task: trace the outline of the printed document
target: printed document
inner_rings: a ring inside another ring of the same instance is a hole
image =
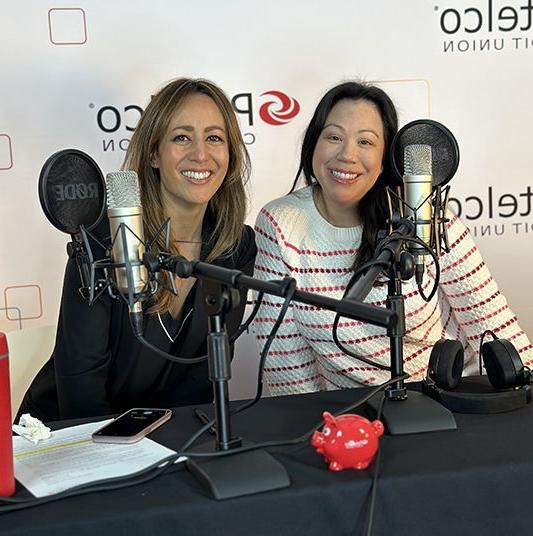
[[[128,475],[137,472],[174,454],[175,452],[145,437],[138,442],[131,444],[116,444],[94,443],[91,438],[92,433],[111,420],[89,423],[54,431],[51,438],[35,444],[22,437],[14,436],[13,441],[15,478],[37,498],[60,492],[79,485],[103,479]],[[182,457],[177,461],[182,461],[186,458]]]

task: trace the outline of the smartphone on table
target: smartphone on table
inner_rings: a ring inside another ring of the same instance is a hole
[[[135,443],[144,437],[171,418],[173,412],[169,409],[145,408],[133,408],[124,413],[92,434],[92,439],[94,442],[113,443]]]

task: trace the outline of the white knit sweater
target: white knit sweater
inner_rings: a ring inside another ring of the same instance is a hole
[[[414,278],[403,284],[402,290],[405,297],[406,333],[404,340],[404,368],[415,381],[424,376],[432,346],[441,338],[459,339],[465,348],[465,374],[474,373],[477,367],[480,336],[485,330],[491,329],[498,337],[508,339],[518,350],[525,364],[533,363],[533,348],[496,284],[465,226],[455,215],[447,225],[451,252],[440,257],[441,277],[437,294],[428,304],[420,297]],[[311,187],[307,187],[269,203],[261,210],[256,222],[256,236],[258,251],[254,276],[266,280],[277,279],[287,275],[295,278],[299,290],[317,293],[337,299],[341,298],[352,273],[351,267],[361,239],[362,227],[344,228],[334,227],[321,216],[314,204]],[[376,385],[390,378],[390,373],[373,367],[346,355],[337,348],[332,338],[332,329],[335,313],[295,302],[290,307],[266,358],[265,375],[271,393],[275,395],[344,388],[365,384]],[[390,348],[385,329],[343,317],[339,323],[338,338],[357,354],[389,365]],[[253,329],[262,348],[279,313],[283,300],[272,296],[266,296],[254,322]],[[364,302],[379,306],[385,306],[387,288],[385,284],[372,289]],[[425,295],[429,294],[433,281],[429,267],[424,280]]]

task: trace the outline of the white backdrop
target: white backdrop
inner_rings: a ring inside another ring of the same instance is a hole
[[[392,0],[283,1],[255,2],[249,0],[188,2],[172,0],[95,0],[7,2],[0,1],[0,205],[2,217],[0,280],[0,329],[6,331],[56,322],[68,239],[49,224],[41,210],[36,189],[40,170],[49,155],[63,148],[77,148],[89,153],[106,173],[119,168],[140,108],[144,107],[151,93],[170,79],[180,76],[200,76],[214,80],[233,98],[252,159],[250,224],[262,204],[289,191],[297,165],[297,156],[303,132],[319,98],[331,86],[345,79],[356,78],[379,82],[396,102],[402,124],[418,118],[430,117],[445,124],[457,136],[462,160],[452,184],[452,196],[523,328],[533,338],[533,293],[531,281],[533,225],[529,135],[533,117],[531,57],[533,53],[532,10],[526,0],[452,0],[440,1],[412,0],[399,4]],[[233,385],[233,396],[247,395],[257,357],[253,343],[249,340],[239,343]],[[269,119],[276,110],[288,113],[286,123],[272,126]],[[289,104],[284,108],[279,97],[264,94],[273,91],[285,93]],[[294,116],[294,98],[301,110]]]

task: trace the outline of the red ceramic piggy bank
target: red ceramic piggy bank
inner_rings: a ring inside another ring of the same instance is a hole
[[[363,417],[353,414],[348,414],[335,417],[328,412],[324,412],[323,417],[325,424],[321,432],[316,431],[312,436],[311,443],[318,453],[323,454],[326,461],[329,465],[329,470],[338,471],[348,468],[363,469],[370,464],[378,448],[378,438],[384,433],[384,427],[382,422],[378,420],[371,422]]]

